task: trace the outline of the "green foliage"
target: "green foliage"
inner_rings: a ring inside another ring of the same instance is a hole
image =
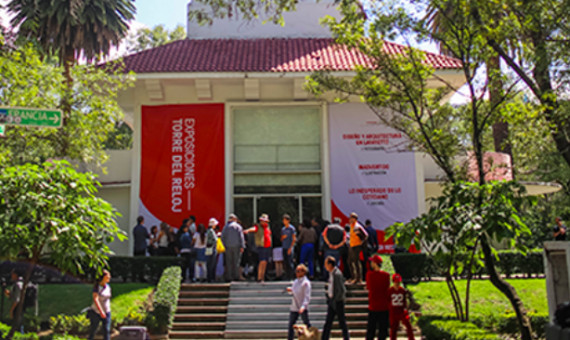
[[[126,123],[120,122],[115,125],[115,129],[109,132],[106,140],[103,146],[105,150],[125,150],[132,149],[133,143],[133,131]]]
[[[75,315],[92,303],[92,291],[93,285],[89,284],[41,284],[39,291],[39,316],[42,321],[49,320],[50,316],[61,314]],[[112,317],[120,324],[127,314],[130,308],[139,308],[143,307],[154,287],[148,284],[140,283],[112,283],[112,298],[111,303]]]
[[[497,340],[501,339],[500,337],[476,326],[472,323],[468,322],[463,322],[453,319],[438,317],[422,317],[418,320],[418,324],[421,329],[422,335],[427,340]]]
[[[131,281],[138,281],[141,273],[153,282],[158,282],[165,269],[171,266],[177,266],[182,267],[183,258],[179,257],[169,257],[165,256],[151,257],[113,256],[109,258],[109,263],[112,276],[118,278],[122,278],[124,282]]]
[[[15,333],[12,339],[15,340],[39,340],[39,336],[35,333],[27,333],[23,334],[19,333]],[[0,324],[0,339],[5,339],[10,331],[11,327],[5,324],[1,323]]]
[[[220,0],[213,2],[206,0],[197,0],[192,6],[188,8],[188,17],[189,21],[194,21],[202,25],[207,24],[212,25],[214,18],[230,18],[234,17],[246,21],[250,21],[261,17],[265,17],[265,21],[277,24],[284,25],[285,23],[282,16],[285,12],[295,10],[297,2],[294,0],[283,0],[279,1],[269,0]]]
[[[25,165],[0,169],[0,253],[8,259],[29,261],[33,263],[43,263],[54,266],[65,272],[77,275],[84,274],[93,268],[100,271],[107,266],[108,255],[111,251],[108,246],[116,238],[122,241],[127,237],[119,229],[116,223],[117,213],[110,204],[95,196],[97,183],[92,173],[78,173],[67,161],[55,161],[37,165]]]
[[[152,333],[165,334],[172,324],[172,323],[177,306],[177,302],[180,288],[181,268],[176,266],[165,269],[158,284],[154,297],[153,305],[153,309],[147,316],[145,323]]]
[[[49,322],[50,328],[53,332],[61,334],[73,334],[77,335],[81,334],[85,334],[89,332],[90,322],[84,313],[80,314],[74,315],[69,315],[61,314],[54,316],[50,317]]]
[[[151,29],[146,27],[139,29],[128,37],[128,49],[130,53],[139,52],[148,49],[164,45],[171,42],[181,40],[186,38],[186,31],[183,25],[178,25],[172,30],[168,30],[163,24],[157,25]]]
[[[117,102],[118,93],[133,84],[131,74],[122,74],[120,68],[115,71],[107,70],[87,65],[75,65],[71,71],[75,80],[68,100],[70,107],[69,115],[65,114],[63,127],[59,129],[7,126],[5,138],[0,139],[0,155],[0,159],[5,158],[6,162],[1,162],[2,166],[30,163],[40,164],[47,159],[64,158],[93,164],[99,167],[107,158],[104,148],[109,138],[113,138],[114,127],[123,119],[123,114]],[[63,69],[57,66],[48,58],[42,57],[30,44],[14,49],[0,50],[0,101],[4,106],[46,108],[62,108],[61,98],[66,95],[62,73]]]

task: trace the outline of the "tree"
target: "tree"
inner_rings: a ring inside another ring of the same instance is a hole
[[[28,164],[20,166],[0,168],[0,253],[8,260],[28,262],[28,268],[25,274],[21,296],[22,301],[35,264],[54,266],[64,272],[80,276],[95,268],[99,273],[107,264],[108,255],[112,253],[107,245],[117,238],[122,241],[127,237],[118,227],[115,220],[119,216],[111,205],[100,198],[95,197],[97,183],[92,173],[77,173],[70,164],[64,161],[56,161],[35,165]],[[9,335],[10,339],[21,320],[24,305],[20,303],[15,316],[15,322]]]
[[[128,31],[128,21],[134,18],[135,7],[132,1],[127,0],[11,0],[6,7],[14,16],[11,21],[12,27],[18,27],[18,36],[25,41],[35,41],[47,56],[53,54],[58,55],[58,62],[62,65],[66,89],[65,95],[61,99],[61,104],[64,114],[63,121],[67,123],[72,107],[71,101],[73,82],[72,68],[79,57],[84,57],[89,63],[104,54],[108,54],[112,46],[117,46]]]
[[[367,56],[369,63],[355,68],[356,75],[352,79],[340,78],[327,71],[317,72],[310,77],[308,89],[318,95],[326,91],[335,93],[338,99],[358,98],[367,103],[383,123],[396,129],[408,136],[412,149],[428,153],[444,172],[447,180],[453,186],[469,179],[467,168],[468,162],[461,163],[458,156],[466,157],[475,164],[476,173],[471,179],[477,182],[476,189],[471,192],[468,215],[480,217],[466,226],[467,220],[459,220],[455,226],[458,233],[470,225],[479,227],[471,229],[470,237],[463,239],[463,244],[454,246],[461,249],[469,247],[478,248],[491,281],[509,300],[517,315],[522,338],[526,340],[532,338],[532,329],[524,307],[515,289],[498,275],[496,267],[492,241],[505,235],[520,236],[512,233],[512,220],[518,223],[520,219],[516,210],[510,215],[494,215],[495,205],[510,201],[500,187],[489,186],[486,179],[485,166],[486,137],[491,126],[504,118],[509,105],[517,96],[515,81],[506,82],[501,99],[490,103],[484,98],[488,83],[480,84],[476,75],[495,52],[484,37],[482,29],[471,14],[473,1],[463,0],[430,0],[413,2],[419,7],[453,8],[454,15],[441,17],[445,22],[445,30],[434,32],[427,21],[409,12],[403,7],[386,2],[377,2],[364,14],[360,5],[352,2],[341,2],[342,19],[338,20],[330,17],[325,20],[339,43],[357,50]],[[468,88],[470,100],[463,108],[455,109],[443,103],[444,95],[456,90],[443,79],[439,78],[432,67],[427,63],[425,54],[411,47],[409,42],[404,54],[394,55],[383,49],[384,40],[396,37],[436,40],[454,57],[461,61],[461,70]],[[500,198],[496,200],[488,201],[488,196]],[[405,227],[415,232],[413,224]],[[437,82],[436,87],[429,83]],[[491,204],[492,209],[485,209]]]
[[[148,49],[157,47],[174,41],[181,40],[186,38],[186,31],[182,25],[177,25],[174,29],[170,31],[163,25],[158,25],[151,29],[145,28],[139,29],[128,37],[128,49],[130,53],[136,53]]]
[[[73,94],[70,99],[71,109],[65,125],[59,129],[7,126],[6,137],[0,139],[0,153],[6,153],[8,162],[1,164],[4,166],[29,163],[39,164],[51,158],[65,158],[71,160],[90,163],[101,166],[107,158],[104,148],[108,133],[113,131],[116,124],[122,120],[123,114],[117,102],[118,92],[132,85],[132,75],[121,74],[120,69],[114,72],[88,65],[76,65],[71,68],[74,79]],[[0,51],[0,102],[8,106],[48,108],[58,107],[60,101],[66,90],[63,84],[62,68],[48,58],[43,57],[29,44],[14,48],[5,48]]]

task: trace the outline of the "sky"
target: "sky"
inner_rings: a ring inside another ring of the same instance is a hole
[[[137,9],[137,13],[135,19],[135,21],[151,28],[157,25],[162,24],[169,29],[173,29],[178,24],[182,25],[186,28],[186,7],[190,0],[135,0],[135,5]]]

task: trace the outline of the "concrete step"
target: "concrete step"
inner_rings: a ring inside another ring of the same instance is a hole
[[[224,339],[224,331],[169,331],[169,339]]]
[[[262,304],[269,302],[273,305],[283,305],[290,306],[293,298],[289,295],[281,295],[269,297],[265,296],[259,296],[255,295],[255,296],[232,297],[229,299],[231,304],[241,305]],[[322,296],[312,296],[311,298],[310,305],[317,304],[326,304],[326,297]]]
[[[246,323],[242,321],[226,321],[226,328],[233,331],[242,330],[249,330],[253,329],[258,330],[264,330],[287,329],[288,325],[288,320],[266,320],[262,321],[249,321]],[[366,330],[367,326],[367,321],[358,320],[360,321],[347,321],[348,328],[352,330]],[[312,325],[322,330],[325,322],[325,317],[317,319],[310,315],[310,320]],[[338,321],[333,321],[333,328],[339,328]],[[302,323],[302,321],[298,321],[298,323]]]
[[[179,331],[187,330],[188,331],[212,331],[210,330],[223,331],[225,328],[225,322],[174,322],[172,326],[172,330]]]
[[[200,283],[183,283],[182,285],[181,283],[180,291],[205,291],[203,290],[210,291],[229,291],[230,289],[230,284],[228,283],[206,283],[208,284]]]
[[[259,318],[263,317],[263,320],[270,320],[275,321],[288,320],[289,314],[289,310],[276,313],[251,313],[229,314],[227,317],[227,322],[242,322],[252,320],[259,320]],[[368,313],[351,313],[346,315],[347,321],[358,321],[367,320]],[[326,311],[315,311],[311,309],[309,312],[309,316],[311,320],[325,320],[326,316]]]
[[[274,304],[272,303],[263,305],[255,304],[250,305],[246,304],[230,304],[228,307],[228,313],[267,313],[284,312],[282,311],[288,312],[288,305],[280,304]],[[349,304],[345,306],[345,310],[347,314],[356,312],[357,313],[368,313],[368,305],[351,305]],[[311,309],[316,310],[320,309],[326,311],[327,307],[326,304],[311,304],[310,307]]]
[[[203,314],[199,313],[197,314],[175,314],[174,318],[174,322],[191,322],[195,321],[208,322],[226,322],[226,314]]]
[[[178,301],[178,306],[225,306],[229,303],[229,298],[179,298]]]
[[[260,330],[238,331],[225,331],[225,337],[231,339],[283,339],[287,337],[287,328],[279,330]],[[349,330],[351,338],[364,338],[366,334],[366,330]],[[331,332],[331,337],[342,337],[342,331],[333,329]]]
[[[190,290],[186,290],[184,291],[180,291],[179,297],[184,298],[229,298],[229,290],[221,290],[217,291],[217,290],[212,291],[200,290],[196,291]]]
[[[213,313],[223,313],[225,314],[227,312],[228,308],[227,306],[198,306],[192,305],[194,306],[177,306],[176,314],[200,313],[206,313],[204,314]]]

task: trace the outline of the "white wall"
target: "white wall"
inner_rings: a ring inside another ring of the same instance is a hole
[[[336,17],[340,17],[339,13],[331,0],[321,0],[317,2],[314,0],[300,0],[297,5],[297,10],[294,12],[288,12],[283,15],[285,22],[284,26],[277,25],[269,22],[263,24],[263,21],[268,17],[260,14],[261,18],[253,20],[250,22],[245,22],[235,15],[230,18],[220,19],[215,19],[212,25],[201,26],[195,22],[188,21],[187,26],[187,34],[189,39],[245,39],[268,38],[297,38],[301,37],[326,38],[330,38],[331,35],[327,28],[320,25],[319,19],[327,15],[331,15]],[[188,5],[188,9],[200,8],[201,4],[193,4],[191,1]]]

